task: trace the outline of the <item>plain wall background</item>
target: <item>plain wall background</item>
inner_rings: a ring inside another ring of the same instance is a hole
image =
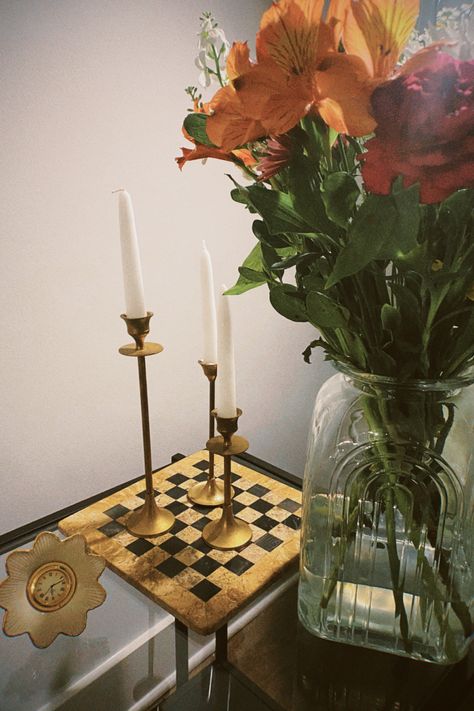
[[[203,446],[207,435],[207,384],[197,363],[201,349],[199,255],[204,238],[213,257],[216,285],[235,283],[238,266],[254,244],[250,215],[230,200],[229,163],[188,164],[181,175],[173,160],[184,143],[180,127],[189,102],[183,88],[198,81],[194,65],[199,15],[203,9],[212,10],[230,39],[254,39],[265,1],[137,0],[1,0],[0,39],[2,72],[1,153],[1,331],[2,335],[1,400],[1,475],[0,532],[4,532],[140,474],[143,470],[137,367],[134,361],[118,355],[117,348],[129,340],[119,314],[124,311],[116,198],[110,193],[116,187],[128,188],[134,202],[142,258],[147,305],[153,313],[150,338],[166,346],[163,354],[147,359],[154,467],[165,464],[176,450],[187,454]],[[271,309],[265,287],[233,299],[238,404],[244,411],[239,428],[250,441],[250,452],[294,473],[302,475],[309,418],[317,389],[332,371],[316,353],[309,367],[299,355],[315,334],[311,327],[286,321]]]

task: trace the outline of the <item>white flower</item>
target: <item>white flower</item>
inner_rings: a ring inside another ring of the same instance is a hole
[[[466,3],[458,7],[444,7],[438,13],[435,25],[431,24],[421,33],[414,31],[404,52],[405,60],[421,49],[437,41],[446,40],[451,44],[445,46],[442,50],[463,61],[474,59],[474,3]]]
[[[203,87],[208,87],[213,80],[219,83],[225,83],[226,79],[225,72],[226,60],[230,49],[230,45],[225,36],[224,30],[220,29],[210,13],[204,13],[201,19],[200,31],[198,34],[198,47],[199,53],[195,60],[195,64],[200,71],[199,82]]]
[[[458,59],[465,61],[474,59],[474,7],[472,3],[464,4],[458,8],[443,8],[439,14],[434,28],[429,28],[434,41],[445,38],[457,44],[446,48],[445,50]]]
[[[204,87],[208,87],[211,83],[211,79],[208,67],[206,61],[206,52],[203,50],[201,50],[195,60],[195,65],[200,71],[198,78],[199,84]]]
[[[223,45],[228,45],[225,35],[222,29],[216,28],[212,28],[203,30],[202,28],[199,34],[199,46],[204,49],[208,47],[208,45],[213,45],[217,48],[219,48]]]

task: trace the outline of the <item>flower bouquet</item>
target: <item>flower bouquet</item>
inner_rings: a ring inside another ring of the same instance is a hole
[[[210,14],[202,17],[198,63],[204,85],[216,80],[219,90],[206,103],[195,87],[187,90],[194,104],[184,121],[183,131],[194,146],[185,149],[177,164],[210,157],[232,162],[240,168],[244,179],[232,179],[232,198],[254,214],[255,247],[242,265],[232,295],[266,284],[273,307],[287,319],[311,323],[318,333],[303,354],[309,363],[313,348],[321,348],[339,371],[320,391],[316,403],[305,474],[299,614],[302,621],[316,635],[441,663],[452,663],[466,654],[473,631],[474,568],[473,493],[474,272],[474,62],[465,36],[462,59],[457,58],[456,27],[470,27],[472,5],[450,16],[448,39],[442,39],[442,24],[412,36],[419,10],[419,0],[278,0],[263,15],[256,41],[256,62],[243,41],[230,46]]]

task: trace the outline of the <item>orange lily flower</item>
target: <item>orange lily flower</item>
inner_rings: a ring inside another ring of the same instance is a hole
[[[181,171],[188,161],[201,160],[208,158],[213,158],[227,161],[250,168],[254,167],[258,161],[247,148],[234,150],[227,152],[219,147],[196,143],[183,126],[182,131],[184,136],[196,146],[193,149],[185,147],[181,147],[182,155],[175,159]],[[204,112],[200,110],[196,113]]]
[[[208,158],[214,158],[240,164],[240,163],[249,168],[251,168],[256,165],[258,161],[254,158],[251,152],[247,149],[241,149],[232,151],[228,153],[219,148],[203,145],[205,144],[197,144],[193,150],[185,147],[181,148],[183,155],[175,159],[181,171],[187,162],[195,160],[200,160]]]
[[[370,76],[380,80],[387,79],[391,74],[415,26],[419,11],[419,0],[353,0],[348,6],[344,24],[343,37],[344,47],[349,54],[353,54],[361,58],[365,64]]]
[[[229,59],[232,66],[231,85],[219,91],[211,102],[212,114],[207,123],[207,132],[211,141],[227,150],[246,143],[251,135],[255,138],[285,133],[312,110],[319,111],[328,124],[339,131],[349,132],[354,135],[364,135],[372,131],[375,125],[369,113],[369,100],[370,96],[369,75],[362,60],[338,53],[337,49],[342,32],[342,23],[347,11],[347,0],[332,0],[326,19],[322,19],[324,0],[281,0],[272,5],[263,15],[256,43],[258,64],[251,64],[248,58],[235,61],[234,52],[242,55],[242,48],[232,50]]]
[[[197,144],[194,149],[183,147],[181,149],[183,155],[176,158],[175,159],[181,171],[185,164],[190,161],[208,158],[214,158],[229,161],[233,160],[230,153],[226,153],[222,149],[201,144]]]
[[[310,112],[318,112],[328,125],[337,131],[362,136],[372,132],[375,126],[370,110],[370,96],[375,86],[390,76],[415,24],[420,0],[331,0],[326,15],[323,20],[324,0],[278,0],[264,13],[256,40],[257,64],[250,64],[247,46],[233,49],[229,58],[232,69],[229,73],[231,84],[218,92],[211,103],[212,115],[207,122],[207,132],[212,142],[228,150],[260,137],[285,133]],[[346,50],[345,54],[337,52],[341,39]]]
[[[211,142],[228,152],[237,147],[257,139],[265,135],[265,130],[261,122],[252,118],[246,111],[234,87],[234,83],[241,74],[251,71],[253,65],[250,61],[248,44],[239,42],[233,45],[227,59],[226,66],[227,74],[231,82],[217,92],[209,104],[210,117],[207,121],[206,128],[207,134]]]

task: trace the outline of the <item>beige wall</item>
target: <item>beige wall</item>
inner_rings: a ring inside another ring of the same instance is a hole
[[[190,164],[181,175],[172,161],[182,143],[180,124],[188,103],[182,88],[197,81],[193,63],[198,19],[201,9],[212,9],[231,39],[253,38],[264,2],[180,0],[0,0],[0,40],[2,70],[1,155],[1,331],[2,335],[1,400],[1,468],[0,533],[11,529],[140,474],[142,459],[136,363],[119,356],[116,348],[128,340],[121,319],[123,302],[116,205],[111,190],[126,186],[134,200],[143,263],[147,306],[157,314],[152,321],[152,337],[165,345],[165,353],[148,361],[154,466],[164,464],[175,451],[192,452],[206,441],[206,383],[196,362],[200,355],[199,251],[204,237],[214,258],[216,283],[234,283],[238,265],[253,245],[250,216],[230,199],[226,163]],[[300,354],[313,335],[311,328],[286,321],[272,311],[264,288],[234,299],[238,403],[244,411],[240,429],[250,440],[252,453],[296,473],[302,473],[308,420],[316,389],[331,370],[316,357],[313,366],[305,365]]]

